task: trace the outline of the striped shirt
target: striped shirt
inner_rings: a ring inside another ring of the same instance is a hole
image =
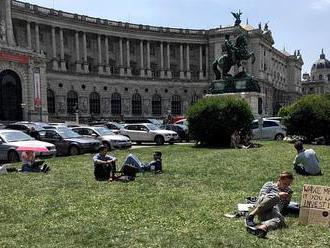
[[[259,195],[259,197],[266,195],[269,197],[276,196],[278,196],[278,193],[283,192],[285,192],[289,194],[290,196],[285,200],[280,199],[279,207],[282,209],[285,207],[287,207],[290,202],[293,191],[292,190],[290,187],[283,189],[279,189],[279,188],[276,181],[276,183],[272,182],[266,182],[261,189]]]

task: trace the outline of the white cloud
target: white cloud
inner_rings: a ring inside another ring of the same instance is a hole
[[[320,10],[325,9],[330,7],[330,0],[315,0],[311,3],[311,7],[314,9]]]

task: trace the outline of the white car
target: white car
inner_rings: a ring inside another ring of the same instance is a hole
[[[279,122],[281,121],[271,120],[265,118],[261,120],[254,120],[251,125],[252,134],[252,138],[255,139],[259,139],[278,140],[283,140],[283,139],[286,135],[286,127],[285,127]]]
[[[132,145],[131,141],[128,137],[118,134],[113,133],[111,130],[105,127],[93,126],[80,126],[82,127],[78,127],[70,128],[74,131],[83,136],[87,136],[95,138],[102,142],[103,145],[107,146],[109,150],[116,149],[130,148]]]
[[[36,152],[36,156],[54,156],[56,153],[56,149],[54,145],[50,143],[36,140],[30,136],[26,134],[21,131],[5,129],[0,131],[0,160],[5,160],[11,162],[15,162],[20,161],[20,155],[21,153],[16,151],[17,148],[21,146],[28,147],[46,147],[48,150],[48,152]]]
[[[173,131],[169,130],[163,130],[153,124],[149,123],[142,123],[140,124],[128,124],[124,125],[124,128],[120,130],[120,133],[128,137],[133,141],[138,143],[147,142],[154,142],[158,145],[163,145],[165,142],[171,144],[172,144],[180,139],[177,133]]]

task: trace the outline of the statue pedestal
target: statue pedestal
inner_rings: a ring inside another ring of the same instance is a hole
[[[263,102],[264,94],[257,92],[242,92],[238,93],[233,93],[213,94],[206,94],[205,97],[214,97],[233,96],[237,96],[243,98],[248,103],[251,108],[253,114],[256,119],[263,116],[264,111],[264,107],[262,103]]]
[[[238,77],[233,77],[212,81],[209,90],[209,94],[206,95],[206,97],[220,97],[229,95],[236,96],[240,97],[246,100],[250,106],[253,114],[256,119],[264,114],[264,108],[263,104],[264,94],[260,93],[260,88],[257,80],[250,76],[245,74],[245,75]]]

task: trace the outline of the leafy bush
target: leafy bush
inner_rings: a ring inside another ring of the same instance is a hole
[[[330,97],[325,95],[309,95],[301,98],[289,106],[281,108],[279,112],[279,116],[283,117],[284,125],[286,125],[288,134],[293,135],[301,135],[306,137],[308,142],[310,142],[319,137],[324,136],[328,144],[330,143]]]
[[[253,119],[253,115],[250,107],[244,99],[236,96],[224,96],[220,97],[205,97],[197,102],[188,109],[188,115],[189,131],[194,139],[198,142],[200,142],[205,145],[211,145],[230,146],[230,135],[236,130],[244,129],[245,131],[249,130],[249,126]]]

